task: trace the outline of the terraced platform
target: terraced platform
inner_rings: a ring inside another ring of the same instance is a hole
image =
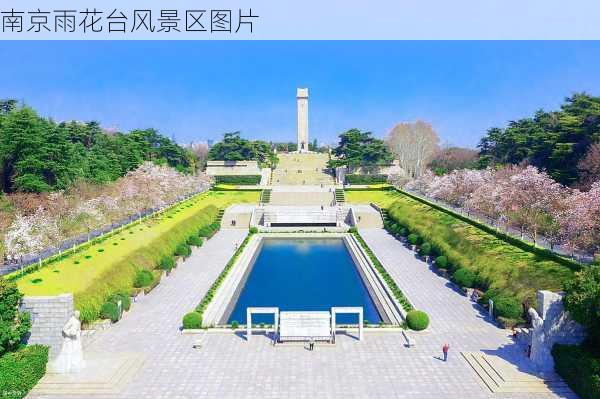
[[[334,184],[334,180],[333,176],[327,173],[327,163],[329,159],[328,154],[316,153],[309,153],[303,154],[292,153],[288,154],[278,154],[279,162],[276,168],[272,173],[271,182],[272,185],[330,185]]]

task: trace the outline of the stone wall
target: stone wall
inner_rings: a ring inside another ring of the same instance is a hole
[[[52,357],[59,353],[63,341],[62,330],[64,326],[73,313],[74,309],[72,294],[64,294],[56,296],[26,296],[21,300],[20,311],[27,312],[31,315],[32,325],[31,331],[27,341],[28,344],[42,344],[50,347],[50,356]]]

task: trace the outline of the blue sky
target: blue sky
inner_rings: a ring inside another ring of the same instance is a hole
[[[0,42],[0,98],[20,98],[44,115],[57,119],[98,120],[106,127],[118,127],[121,131],[152,126],[181,143],[220,138],[225,131],[240,130],[245,137],[276,141],[295,141],[295,87],[310,87],[309,128],[311,137],[323,142],[334,142],[338,133],[354,127],[371,131],[382,138],[397,122],[421,119],[430,122],[443,140],[453,144],[474,147],[488,127],[505,125],[507,121],[531,115],[537,108],[556,109],[565,97],[581,90],[600,96],[600,42],[246,42],[158,42],[126,41],[118,42]]]

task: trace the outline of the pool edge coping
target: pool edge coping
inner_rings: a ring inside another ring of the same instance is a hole
[[[260,232],[253,235],[233,266],[230,272],[221,285],[203,313],[202,328],[209,328],[222,329],[224,324],[220,323],[228,310],[230,310],[234,297],[240,293],[242,288],[240,284],[246,278],[251,267],[257,256],[265,238],[342,238],[360,277],[382,319],[386,317],[391,320],[395,318],[397,322],[390,322],[391,328],[399,327],[400,323],[405,320],[405,313],[400,305],[396,300],[391,290],[381,275],[374,266],[368,255],[351,234],[346,232],[308,232],[304,233],[296,232],[272,232],[268,233]],[[374,276],[378,284],[374,286],[364,274]],[[381,303],[381,297],[389,299]],[[389,308],[396,307],[396,312]],[[400,319],[394,314],[399,313]],[[375,291],[376,296],[372,297]]]

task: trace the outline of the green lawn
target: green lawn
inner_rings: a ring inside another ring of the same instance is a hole
[[[164,255],[172,255],[177,245],[186,241],[188,237],[197,233],[200,227],[210,224],[216,217],[219,208],[224,208],[235,203],[258,203],[260,192],[244,191],[210,191],[186,201],[170,209],[160,216],[131,226],[116,234],[64,258],[51,263],[38,270],[17,279],[16,283],[22,294],[36,296],[56,295],[63,293],[74,293],[75,307],[81,311],[82,321],[88,322],[97,318],[102,305],[109,296],[117,292],[128,292],[132,287],[134,276],[140,268],[153,269]]]
[[[534,303],[536,290],[543,289],[561,291],[563,282],[573,277],[573,271],[551,256],[517,247],[498,237],[451,215],[431,207],[394,190],[395,191],[346,191],[346,200],[350,203],[364,203],[373,202],[388,209],[391,219],[409,228],[412,232],[416,232],[441,250],[454,263],[475,271],[490,283],[490,287],[504,290],[516,296],[520,301]]]
[[[365,190],[346,190],[345,193],[346,202],[351,203],[367,204],[372,202],[383,208],[387,208],[395,201],[404,196],[395,190],[371,190],[373,191]]]
[[[64,259],[53,263],[16,281],[19,290],[26,295],[53,295],[70,292],[75,294],[86,289],[92,282],[97,277],[117,263],[125,259],[133,252],[143,248],[184,219],[188,218],[209,205],[213,205],[219,208],[224,208],[231,204],[236,203],[258,202],[260,193],[256,192],[224,191],[212,191],[201,195],[170,210],[161,217],[130,227],[100,243],[92,245],[88,248]]]

